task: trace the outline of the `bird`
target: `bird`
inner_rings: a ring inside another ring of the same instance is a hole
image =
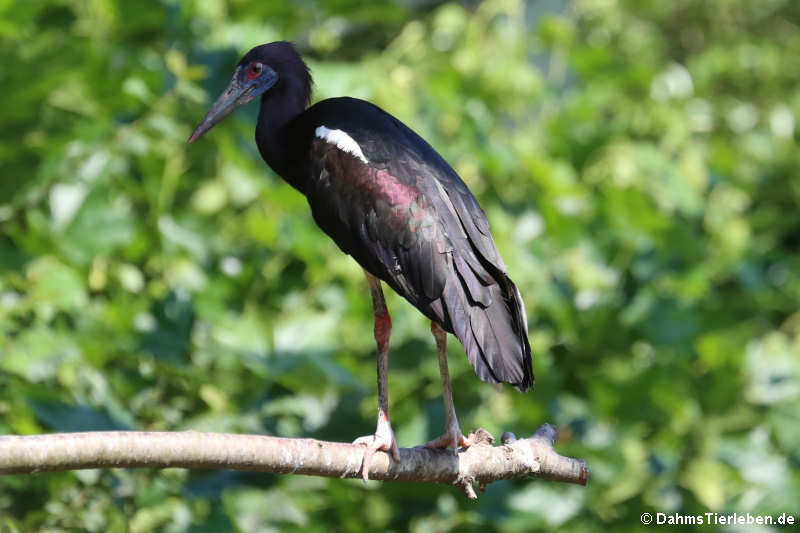
[[[457,336],[476,374],[485,383],[507,383],[525,393],[534,383],[526,310],[519,290],[508,276],[507,269],[494,242],[485,213],[458,174],[432,146],[394,116],[366,100],[347,97],[326,98],[310,106],[313,81],[310,70],[292,42],[278,41],[251,48],[236,65],[231,81],[192,133],[187,143],[193,143],[240,106],[261,97],[254,138],[261,156],[271,169],[306,197],[314,221],[338,246],[364,269],[372,300],[377,358],[378,417],[375,434],[357,438],[353,443],[365,447],[360,469],[365,482],[374,453],[384,451],[399,462],[399,450],[389,416],[388,373],[389,340],[392,324],[383,293],[382,282],[395,290],[430,320],[437,350],[446,419],[444,434],[424,444],[428,448],[451,448],[455,453],[473,443],[462,434],[456,415],[446,355],[447,333]]]

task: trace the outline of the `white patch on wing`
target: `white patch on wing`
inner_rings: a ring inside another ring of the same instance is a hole
[[[316,136],[321,139],[336,146],[340,149],[353,155],[361,160],[365,163],[369,163],[361,150],[357,142],[344,131],[337,129],[332,130],[323,125],[318,127],[315,131]]]

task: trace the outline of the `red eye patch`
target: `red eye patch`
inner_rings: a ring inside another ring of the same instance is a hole
[[[251,63],[247,71],[246,75],[246,79],[249,81],[254,79],[258,77],[261,73],[263,68],[260,63]]]

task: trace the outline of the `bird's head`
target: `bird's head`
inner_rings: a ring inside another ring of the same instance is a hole
[[[230,84],[214,103],[211,108],[189,138],[188,142],[192,143],[238,108],[246,104],[258,96],[276,92],[294,99],[300,98],[303,102],[303,106],[307,105],[310,95],[311,79],[308,69],[299,54],[290,42],[274,42],[252,48],[239,62],[235,70]]]

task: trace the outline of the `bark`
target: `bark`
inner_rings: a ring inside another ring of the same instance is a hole
[[[22,436],[0,436],[0,475],[94,468],[167,467],[244,470],[283,474],[297,474],[345,478],[359,478],[364,446],[308,439],[294,439],[264,436],[190,432],[93,432]],[[585,485],[588,479],[588,470],[584,461],[559,455],[554,449],[557,432],[553,426],[544,423],[531,438],[517,439],[510,433],[504,434],[502,446],[493,446],[491,434],[481,429],[471,436],[475,444],[457,454],[450,451],[421,448],[400,448],[400,462],[393,462],[386,453],[376,453],[369,466],[369,476],[372,480],[440,483],[459,486],[471,500],[476,497],[472,484],[477,482],[482,489],[493,481],[534,477]]]

